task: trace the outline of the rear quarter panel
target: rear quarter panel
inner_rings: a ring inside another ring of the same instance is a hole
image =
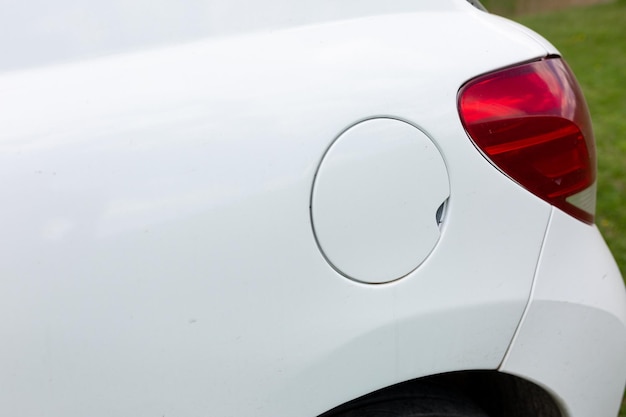
[[[0,407],[5,413],[28,416],[205,415],[247,417],[312,416],[372,390],[420,376],[461,369],[495,369],[499,366],[526,304],[550,208],[500,174],[471,146],[456,114],[456,93],[464,81],[485,71],[544,55],[546,50],[525,36],[466,6],[468,10],[388,15],[206,39],[190,43],[0,73],[0,194],[4,197],[0,220],[0,328],[4,339],[0,347]],[[398,282],[377,286],[358,284],[341,276],[327,264],[317,248],[311,228],[309,208],[311,188],[319,160],[337,135],[355,122],[375,116],[394,116],[418,126],[434,140],[445,158],[452,190],[445,227],[438,247],[421,267]]]

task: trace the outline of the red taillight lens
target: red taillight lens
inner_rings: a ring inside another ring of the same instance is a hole
[[[547,58],[498,71],[475,78],[462,87],[459,94],[459,111],[464,127],[475,144],[493,164],[521,185],[539,197],[588,224],[594,222],[596,165],[595,145],[589,112],[580,88],[568,66],[559,58]]]

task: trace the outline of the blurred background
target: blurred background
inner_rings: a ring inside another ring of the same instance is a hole
[[[615,0],[482,0],[481,3],[488,8],[490,12],[510,16],[525,14],[543,13],[549,11],[556,11],[566,9],[570,7],[576,7],[615,2]]]
[[[598,167],[598,196],[596,222],[617,260],[623,276],[626,272],[626,38],[626,0],[481,0],[489,11],[517,21],[533,29],[551,41],[560,51],[572,68],[585,94],[592,116],[597,145]],[[626,394],[619,416],[626,417]]]

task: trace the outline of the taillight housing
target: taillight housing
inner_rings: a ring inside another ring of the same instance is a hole
[[[472,79],[461,88],[458,98],[459,113],[465,129],[477,148],[499,169],[522,186],[539,197],[575,217],[589,224],[594,222],[596,186],[596,163],[595,144],[589,112],[580,88],[568,65],[560,57],[550,57],[500,70]]]

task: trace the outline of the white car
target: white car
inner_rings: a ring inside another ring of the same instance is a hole
[[[556,49],[539,35],[464,0],[317,0],[313,2],[220,0],[59,2],[9,2],[0,12],[0,160],[2,208],[0,219],[0,415],[18,417],[382,417],[452,416],[616,417],[626,382],[626,294],[620,273],[594,222],[596,173],[595,146],[588,112],[577,82]]]

